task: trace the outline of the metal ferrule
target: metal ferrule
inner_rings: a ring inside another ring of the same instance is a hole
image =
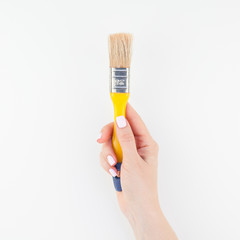
[[[130,72],[130,68],[110,68],[110,92],[117,93],[129,93],[129,88]]]

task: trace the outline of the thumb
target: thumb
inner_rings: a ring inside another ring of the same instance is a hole
[[[130,159],[134,156],[136,156],[137,152],[134,134],[133,133],[131,127],[128,122],[124,116],[120,116],[116,117],[116,134],[120,145],[122,149],[123,155],[125,157],[128,159],[130,158]]]

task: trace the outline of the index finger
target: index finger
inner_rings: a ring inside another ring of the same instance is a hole
[[[108,140],[112,138],[113,129],[113,125],[114,123],[112,122],[108,124],[103,127],[100,133],[100,137],[97,140],[98,143],[104,143],[108,141]]]

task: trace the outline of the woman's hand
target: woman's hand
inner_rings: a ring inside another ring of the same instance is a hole
[[[173,231],[167,222],[160,208],[158,199],[157,180],[158,150],[158,144],[153,140],[141,118],[132,107],[128,103],[126,110],[126,120],[123,115],[116,118],[116,131],[117,137],[122,149],[123,154],[123,158],[120,175],[121,177],[122,192],[117,192],[117,196],[121,210],[128,219],[133,228],[137,239],[146,239],[150,240],[155,239],[177,239]],[[98,143],[103,143],[102,150],[100,154],[100,162],[104,169],[114,177],[120,174],[114,166],[116,165],[117,161],[112,145],[112,141],[113,123],[111,123],[103,127]]]

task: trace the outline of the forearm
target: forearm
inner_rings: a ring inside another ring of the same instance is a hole
[[[159,205],[158,205],[153,208],[150,208],[146,210],[140,212],[140,211],[134,213],[128,218],[131,225],[133,229],[135,236],[137,240],[177,240],[177,238],[175,234],[165,217],[161,210]]]

